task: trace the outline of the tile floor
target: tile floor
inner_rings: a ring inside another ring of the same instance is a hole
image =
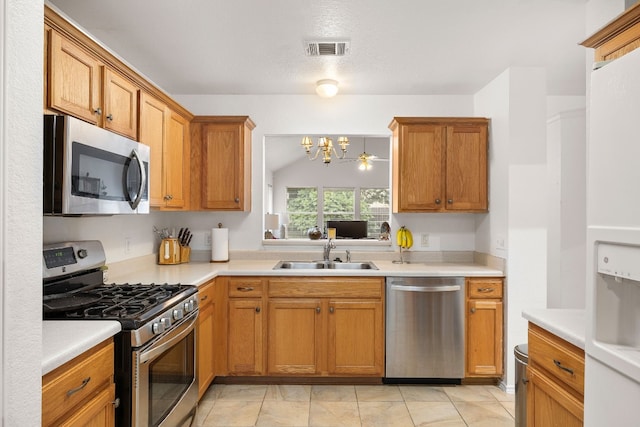
[[[514,395],[505,393],[497,387],[476,385],[461,386],[381,385],[229,385],[213,384],[200,401],[196,427],[219,426],[265,426],[269,427],[288,426],[296,427],[383,426],[406,426],[491,427],[514,426]]]

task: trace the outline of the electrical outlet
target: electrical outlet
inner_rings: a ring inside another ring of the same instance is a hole
[[[211,233],[205,233],[205,246],[209,248],[211,248],[212,244],[212,237]]]
[[[429,234],[427,233],[422,233],[421,236],[421,246],[424,247],[428,247],[429,245]]]
[[[130,254],[131,250],[131,238],[129,237],[125,237],[124,242],[124,253],[126,254]]]

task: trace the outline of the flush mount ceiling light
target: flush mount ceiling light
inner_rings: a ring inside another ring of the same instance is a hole
[[[327,165],[331,162],[332,154],[335,154],[336,158],[340,159],[344,159],[347,151],[347,146],[349,145],[349,141],[348,137],[344,136],[339,137],[337,141],[341,148],[341,154],[338,154],[333,145],[332,139],[328,137],[320,137],[318,140],[317,149],[314,156],[311,155],[311,148],[314,144],[312,140],[309,136],[304,136],[301,143],[304,148],[309,159],[314,160],[320,156],[318,155],[322,152],[323,163]]]
[[[336,80],[328,79],[319,80],[316,84],[316,93],[320,96],[325,98],[329,98],[335,96],[338,92],[338,83]]]

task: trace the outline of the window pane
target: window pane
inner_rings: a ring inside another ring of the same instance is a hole
[[[286,204],[286,208],[289,219],[288,232],[290,238],[306,238],[308,229],[318,224],[318,190],[314,187],[286,187]]]
[[[382,223],[389,220],[390,213],[389,208],[389,189],[385,188],[362,188],[360,191],[360,220],[368,220],[368,237],[378,238],[380,235],[380,230]]]
[[[325,188],[323,192],[323,221],[326,226],[327,221],[340,220],[355,220],[355,192],[353,188]]]

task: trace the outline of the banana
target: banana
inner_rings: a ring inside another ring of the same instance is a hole
[[[413,237],[411,231],[404,226],[403,226],[398,229],[396,236],[396,242],[399,247],[403,249],[408,249],[412,247],[413,243]]]

